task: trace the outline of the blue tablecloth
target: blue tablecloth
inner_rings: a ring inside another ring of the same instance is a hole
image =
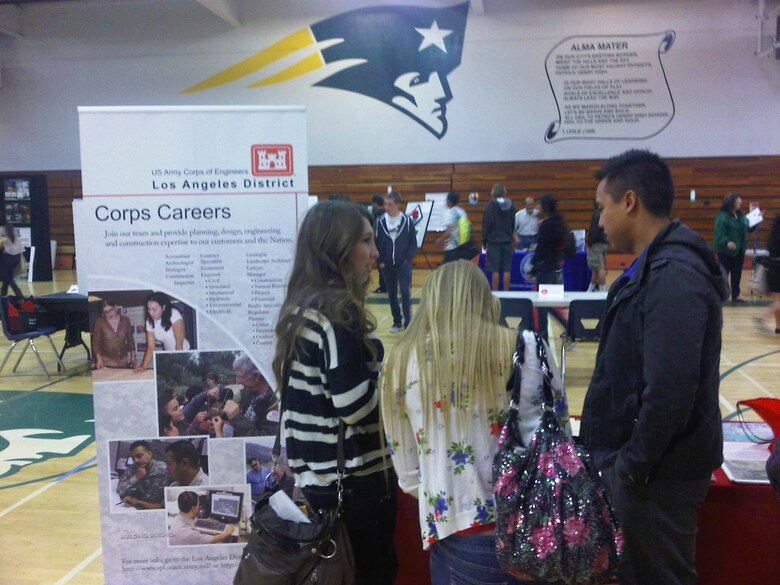
[[[563,270],[564,290],[569,291],[586,291],[590,283],[591,273],[587,266],[586,251],[580,251],[573,256],[565,260]],[[532,260],[533,252],[519,251],[513,253],[510,281],[510,290],[534,290],[536,284],[527,272],[528,266]],[[479,266],[490,280],[492,272],[485,270],[486,257],[484,253],[480,255]]]

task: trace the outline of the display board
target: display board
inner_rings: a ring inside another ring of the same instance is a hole
[[[411,218],[415,226],[417,245],[418,249],[422,248],[425,235],[428,228],[434,203],[431,201],[412,201],[408,202],[404,213]]]
[[[247,452],[264,452],[267,465],[273,436],[244,437],[235,420],[217,425],[230,399],[241,404],[242,415],[254,421],[259,413],[245,409],[257,387],[275,383],[271,371],[275,324],[292,258],[298,225],[309,204],[305,112],[298,107],[79,108],[84,200],[75,214],[79,285],[104,302],[100,312],[90,316],[96,360],[93,384],[105,584],[118,585],[186,583],[190,585],[230,583],[247,538],[253,491],[248,482]],[[200,473],[193,479],[171,462],[176,447],[192,454]],[[203,417],[193,417],[190,407],[205,395]],[[264,412],[270,430],[278,420],[278,410]],[[246,362],[260,370],[247,382]],[[213,382],[213,394],[203,394]]]

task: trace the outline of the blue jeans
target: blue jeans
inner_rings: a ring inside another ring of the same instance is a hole
[[[495,551],[495,536],[492,532],[459,536],[451,535],[433,544],[431,548],[430,563],[431,581],[432,585],[512,585],[521,583],[508,575],[499,567]]]
[[[412,276],[412,267],[411,262],[406,261],[401,264],[393,265],[386,265],[381,269],[387,289],[390,306],[393,320],[393,326],[398,327],[404,327],[408,326],[411,319],[411,307],[410,292]],[[400,285],[401,303],[401,307],[399,307],[398,296],[398,291]],[[402,315],[401,308],[403,312],[403,322]]]

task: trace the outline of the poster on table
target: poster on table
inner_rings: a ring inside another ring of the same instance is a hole
[[[305,110],[300,107],[135,107],[131,108],[79,108],[83,187],[83,202],[75,215],[79,286],[90,293],[90,321],[94,354],[93,382],[104,571],[106,585],[230,584],[247,540],[252,503],[269,477],[283,484],[284,466],[270,466],[276,410],[258,411],[269,382],[274,387],[271,369],[275,323],[292,259],[297,228],[309,204]],[[217,425],[232,401],[255,429],[268,428],[255,437],[240,427],[237,416]]]

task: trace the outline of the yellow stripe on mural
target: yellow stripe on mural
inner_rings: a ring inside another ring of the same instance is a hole
[[[236,80],[249,74],[257,71],[283,58],[296,51],[314,44],[315,40],[309,28],[305,27],[295,32],[249,57],[206,79],[182,91],[181,93],[191,93],[219,86]]]
[[[274,75],[268,77],[250,85],[248,87],[253,88],[262,87],[286,81],[318,69],[324,65],[321,55],[317,52],[312,54]]]

